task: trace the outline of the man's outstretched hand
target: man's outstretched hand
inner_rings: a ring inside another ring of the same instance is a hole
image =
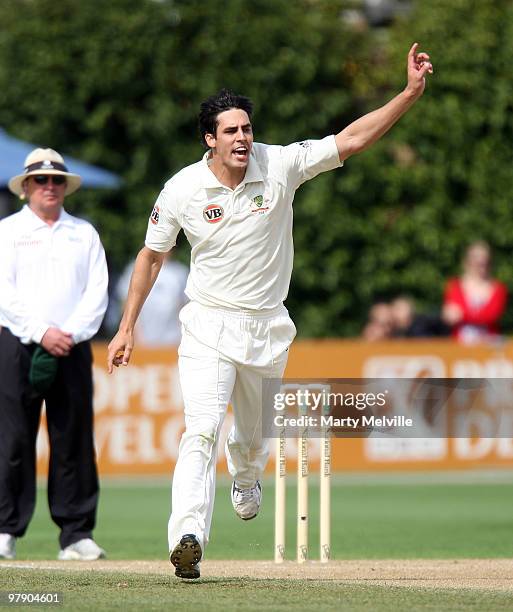
[[[416,97],[421,96],[424,90],[426,82],[426,73],[431,74],[433,73],[433,68],[428,54],[424,52],[418,52],[418,43],[414,43],[409,51],[407,61],[407,73],[408,79],[407,90]]]

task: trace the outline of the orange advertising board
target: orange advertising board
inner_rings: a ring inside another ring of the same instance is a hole
[[[94,345],[95,417],[95,433],[100,475],[170,475],[175,464],[181,434],[183,430],[183,408],[179,382],[176,349],[163,350],[136,348],[129,367],[117,369],[111,376],[106,371],[106,345],[98,342]],[[419,340],[367,343],[355,340],[305,340],[295,342],[290,352],[286,377],[295,379],[336,378],[496,378],[513,379],[513,341],[498,345],[464,347],[449,340],[429,341]],[[374,471],[391,470],[464,469],[491,466],[513,467],[513,433],[494,437],[480,435],[479,427],[484,418],[494,418],[484,413],[474,424],[473,436],[452,439],[443,437],[407,438],[388,440],[370,438],[345,438],[333,440],[332,466],[335,471]],[[47,438],[43,427],[38,440],[38,474],[45,473],[48,460]],[[233,421],[229,412],[226,419],[219,446],[219,470],[226,470],[223,449],[224,439]],[[314,466],[318,456],[319,440],[310,440],[310,452]],[[287,454],[293,462],[296,453],[294,441],[287,440]],[[274,466],[270,460],[269,471]]]

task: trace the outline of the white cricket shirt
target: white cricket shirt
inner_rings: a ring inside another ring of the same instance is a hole
[[[25,344],[33,342],[39,343],[49,327],[57,327],[72,334],[75,343],[90,339],[98,330],[104,315],[108,301],[107,293],[108,275],[104,251],[97,232],[88,222],[72,216],[62,210],[58,221],[51,226],[42,221],[26,204],[22,210],[0,221],[0,326],[6,327]]]
[[[186,291],[188,298],[208,306],[251,310],[274,309],[284,301],[288,293],[293,264],[292,205],[295,192],[301,184],[321,173],[341,166],[334,135],[320,140],[310,140],[285,146],[279,146],[254,143],[244,180],[233,190],[221,184],[208,167],[208,151],[201,161],[186,167],[167,181],[155,204],[149,220],[145,244],[148,248],[160,252],[167,252],[175,245],[177,234],[182,227],[191,246],[191,266]]]

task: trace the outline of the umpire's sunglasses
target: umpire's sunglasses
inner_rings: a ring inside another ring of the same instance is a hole
[[[33,176],[34,182],[39,185],[46,185],[51,179],[54,185],[63,185],[66,181],[66,177],[61,175],[37,175]]]

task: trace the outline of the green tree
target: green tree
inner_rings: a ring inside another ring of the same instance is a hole
[[[0,38],[0,124],[17,136],[39,143],[48,143],[66,153],[100,164],[124,176],[125,190],[115,194],[88,193],[76,198],[76,207],[90,216],[100,229],[109,254],[117,267],[142,244],[149,210],[164,181],[177,169],[198,159],[203,152],[197,136],[196,117],[200,101],[225,85],[254,97],[256,108],[256,127],[259,138],[273,143],[324,134],[334,118],[352,114],[352,85],[351,56],[359,53],[365,39],[345,30],[339,17],[342,3],[307,0],[291,3],[286,0],[215,0],[210,2],[134,0],[89,0],[80,4],[73,0],[6,0],[0,7],[0,18],[3,26]]]
[[[513,83],[508,67],[513,51],[513,4],[507,0],[433,0],[429,3],[418,2],[407,20],[398,21],[392,29],[385,66],[376,76],[378,85],[394,90],[401,86],[401,73],[388,69],[403,58],[407,39],[417,40],[429,51],[435,66],[435,73],[429,81],[425,96],[374,151],[358,160],[364,169],[374,162],[385,165],[387,172],[382,177],[380,189],[382,196],[377,203],[382,215],[380,242],[367,244],[366,255],[381,266],[377,288],[386,292],[409,291],[432,309],[440,304],[443,285],[448,276],[459,273],[462,253],[468,244],[477,239],[489,240],[495,253],[497,276],[512,287],[513,269],[509,252],[513,243],[513,217],[510,211],[513,192],[513,179],[510,171],[513,135]],[[505,322],[507,329],[512,330],[513,320],[510,313]]]
[[[344,10],[358,4],[357,0],[212,0],[203,3],[198,0],[87,0],[4,0],[0,5],[0,125],[14,135],[99,164],[122,175],[125,187],[116,193],[82,192],[69,201],[71,208],[90,217],[100,231],[113,267],[119,269],[142,244],[149,211],[164,181],[181,167],[198,159],[202,152],[195,123],[200,100],[225,86],[254,98],[256,140],[279,144],[334,133],[365,112],[383,104],[405,86],[405,54],[415,38],[431,53],[436,68],[424,96],[385,138],[368,151],[349,160],[343,169],[320,176],[300,189],[295,200],[295,267],[288,305],[303,336],[353,335],[359,331],[374,298],[408,292],[426,309],[438,309],[445,277],[457,271],[463,246],[475,237],[488,239],[496,252],[498,276],[510,284],[509,245],[513,231],[509,203],[511,197],[512,85],[508,70],[512,49],[512,6],[509,0],[436,0],[413,3],[414,11],[385,31],[356,27],[344,18]],[[184,239],[180,243],[181,258],[188,257]]]
[[[495,252],[497,276],[513,288],[513,270],[510,253],[513,242],[513,216],[510,211],[512,197],[513,83],[508,68],[513,49],[513,4],[507,0],[433,0],[429,3],[417,1],[409,15],[396,23],[376,42],[370,61],[356,70],[368,72],[367,82],[356,79],[362,91],[360,113],[383,104],[405,86],[405,55],[414,40],[430,53],[435,66],[424,96],[390,132],[369,151],[348,160],[343,170],[322,177],[307,187],[296,209],[296,269],[291,304],[297,314],[298,328],[312,335],[351,335],[359,332],[372,300],[408,293],[417,299],[422,310],[438,312],[446,279],[459,272],[462,250],[477,238],[489,241]],[[513,313],[507,313],[504,329],[513,330]]]

